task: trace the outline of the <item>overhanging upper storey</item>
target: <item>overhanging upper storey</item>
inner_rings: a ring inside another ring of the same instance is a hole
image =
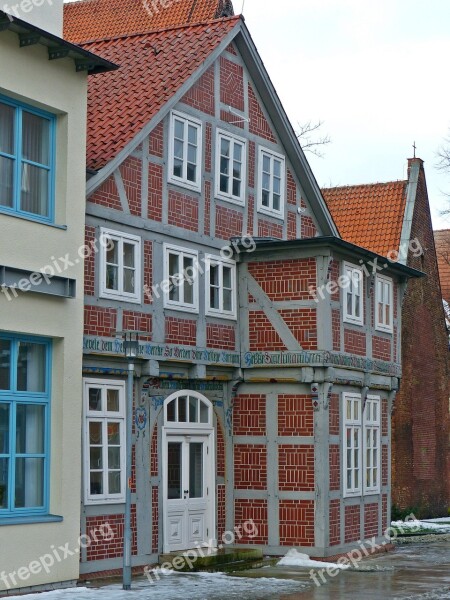
[[[12,31],[18,35],[20,47],[26,47],[39,44],[47,47],[49,60],[54,60],[64,58],[69,58],[74,60],[76,72],[85,71],[90,75],[115,70],[119,68],[117,65],[58,37],[14,16],[0,10],[0,32],[7,31]]]

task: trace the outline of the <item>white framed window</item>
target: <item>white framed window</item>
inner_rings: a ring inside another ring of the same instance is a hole
[[[91,379],[84,379],[84,498],[86,504],[107,503],[120,503],[125,501],[125,383],[120,381],[110,381]]]
[[[164,244],[164,280],[162,288],[164,295],[164,307],[190,312],[198,312],[198,252],[173,245]]]
[[[381,449],[381,400],[379,396],[368,396],[363,410],[361,394],[346,393],[343,397],[343,409],[344,413],[343,426],[343,485],[345,497],[374,494],[380,492]]]
[[[246,140],[228,133],[222,130],[218,130],[216,141],[216,167],[215,190],[216,197],[232,202],[243,205],[245,204],[246,172]]]
[[[170,118],[169,165],[169,181],[200,191],[201,191],[202,137],[202,125],[200,121],[192,117],[179,112],[173,111]]]
[[[258,191],[258,211],[279,218],[284,218],[285,190],[285,157],[279,154],[265,148],[259,148],[258,171],[259,184]]]
[[[101,233],[100,270],[100,297],[137,303],[141,303],[141,238],[133,235],[102,228]]]
[[[211,255],[206,255],[205,259],[206,265],[206,315],[215,316],[232,319],[236,319],[236,262]]]
[[[376,275],[375,284],[376,289],[375,298],[375,326],[377,330],[379,330],[392,333],[393,329],[393,284],[392,279],[381,275]]]
[[[377,396],[368,396],[366,402],[363,421],[364,431],[363,449],[364,461],[364,493],[378,493],[380,490],[380,465],[381,443],[381,399]]]
[[[362,467],[361,463],[362,459],[362,436],[361,395],[355,394],[344,394],[344,449],[343,453],[344,485],[344,496],[360,495],[362,490]]]
[[[344,263],[343,270],[343,274],[345,278],[345,287],[343,287],[344,321],[352,324],[363,325],[364,321],[363,280],[363,273],[362,269],[352,264]]]

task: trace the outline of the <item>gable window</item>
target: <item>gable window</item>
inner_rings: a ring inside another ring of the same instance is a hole
[[[377,274],[376,279],[375,309],[376,313],[375,319],[376,329],[388,332],[393,332],[393,283],[391,279]]]
[[[84,382],[84,458],[85,502],[89,504],[110,502],[112,503],[123,502],[125,498],[125,383],[118,381],[107,381],[87,379]]]
[[[201,122],[193,118],[178,112],[171,112],[170,131],[169,164],[169,180],[200,191],[201,174],[202,138],[202,131]]]
[[[208,255],[206,257],[206,313],[211,316],[216,316],[233,319],[236,318],[236,266],[234,262]]]
[[[51,222],[53,218],[54,158],[55,134],[55,116],[0,97],[0,211],[19,215],[41,221]]]
[[[216,196],[220,198],[240,204],[245,204],[245,187],[246,183],[245,179],[246,167],[246,141],[221,130],[217,131],[217,142],[216,155],[217,159],[216,174]]]
[[[141,275],[141,239],[135,236],[101,228],[101,235],[100,272],[101,276],[100,287],[100,296],[116,300],[124,300],[135,303],[139,303],[141,299],[140,283]]]
[[[50,383],[49,379],[50,365],[50,341],[31,338],[0,336],[0,518],[7,517],[29,516],[48,513],[49,469],[49,457]]]
[[[165,254],[164,262],[165,280],[163,285],[164,299],[164,303],[166,307],[191,312],[198,312],[198,256],[197,252],[166,244],[164,252]]]
[[[343,452],[344,474],[344,496],[351,496],[376,493],[380,492],[380,464],[381,446],[380,419],[381,401],[379,396],[368,396],[363,411],[362,398],[360,394],[343,394],[344,403]]]
[[[284,217],[285,179],[285,158],[281,155],[264,148],[260,148],[259,153],[259,179],[258,202],[258,211],[280,218]]]
[[[344,267],[345,287],[343,287],[344,303],[344,321],[350,323],[362,325],[364,321],[363,314],[363,274],[362,269],[353,265],[344,262]]]

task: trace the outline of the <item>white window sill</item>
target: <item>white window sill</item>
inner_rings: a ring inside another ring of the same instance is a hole
[[[272,217],[279,220],[284,220],[284,213],[280,211],[274,211],[265,207],[261,206],[259,206],[257,210],[258,213],[263,214],[267,216]]]
[[[179,304],[166,302],[163,307],[168,310],[178,311],[183,312],[187,312],[193,314],[197,314],[199,313],[199,309],[198,307]]]
[[[140,304],[142,303],[140,298],[131,296],[121,295],[122,294],[105,293],[103,290],[99,295],[100,298],[111,300],[136,304]]]
[[[168,183],[178,186],[184,189],[187,189],[194,192],[201,193],[201,184],[199,183],[195,183],[185,180],[172,177],[168,176]]]
[[[216,192],[215,197],[218,200],[230,203],[236,205],[241,206],[245,206],[245,199],[240,199],[233,197],[220,194],[222,193]]]

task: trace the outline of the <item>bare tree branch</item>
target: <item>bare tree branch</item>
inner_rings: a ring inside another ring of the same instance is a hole
[[[318,137],[314,137],[323,124],[320,120],[315,123],[309,121],[303,124],[298,123],[298,129],[296,133],[297,137],[304,152],[308,152],[320,158],[324,158],[324,153],[318,148],[329,144],[332,140],[328,134]]]

